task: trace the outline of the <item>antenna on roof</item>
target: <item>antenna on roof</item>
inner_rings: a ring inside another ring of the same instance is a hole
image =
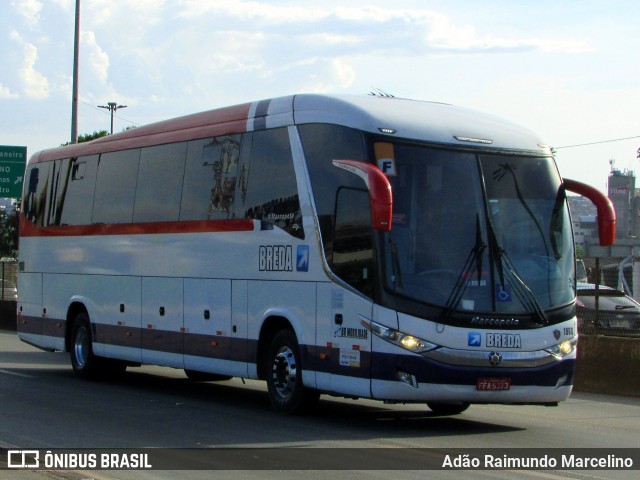
[[[368,95],[384,98],[395,98],[395,96],[378,88],[374,87],[373,86],[373,90]]]

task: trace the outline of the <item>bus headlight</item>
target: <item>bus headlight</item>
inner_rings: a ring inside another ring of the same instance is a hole
[[[370,332],[388,342],[406,349],[415,353],[421,353],[436,349],[438,345],[418,337],[404,333],[394,329],[385,326],[378,323],[361,318],[361,324],[367,328]]]
[[[569,340],[566,340],[559,344],[555,345],[549,348],[545,350],[558,358],[562,358],[570,354],[575,351],[577,344],[578,337],[576,336]]]

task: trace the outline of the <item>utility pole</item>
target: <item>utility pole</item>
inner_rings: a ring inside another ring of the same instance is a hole
[[[127,108],[127,106],[125,105],[118,105],[117,102],[110,102],[106,105],[102,105],[97,107],[107,109],[110,111],[111,117],[111,129],[110,133],[113,134],[113,122],[114,114],[118,109]]]
[[[76,0],[75,17],[74,51],[73,77],[72,96],[72,107],[71,130],[71,143],[73,144],[77,143],[78,133],[78,123],[77,119],[78,115],[78,109],[79,69],[79,49],[80,27],[80,0]]]

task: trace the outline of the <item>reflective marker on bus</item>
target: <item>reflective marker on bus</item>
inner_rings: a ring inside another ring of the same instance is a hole
[[[310,408],[323,394],[425,404],[438,414],[458,414],[474,403],[554,404],[568,398],[573,384],[577,347],[575,250],[565,192],[569,190],[590,198],[598,207],[601,243],[614,241],[615,216],[609,199],[589,186],[561,178],[549,148],[532,132],[499,118],[445,104],[372,96],[295,95],[209,111],[145,126],[86,143],[37,152],[27,164],[20,225],[18,332],[22,340],[45,350],[70,351],[73,370],[84,379],[112,375],[145,363],[183,369],[192,380],[223,380],[235,377],[265,380],[273,408],[290,414]]]

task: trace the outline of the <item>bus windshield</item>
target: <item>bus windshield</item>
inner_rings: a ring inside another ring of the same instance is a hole
[[[389,177],[393,193],[393,228],[384,234],[382,254],[386,289],[394,294],[442,308],[449,315],[456,311],[533,314],[540,323],[546,323],[545,310],[570,303],[575,295],[574,251],[567,205],[559,176],[551,158],[490,154],[450,150],[398,143],[381,148],[393,159],[394,167]]]

